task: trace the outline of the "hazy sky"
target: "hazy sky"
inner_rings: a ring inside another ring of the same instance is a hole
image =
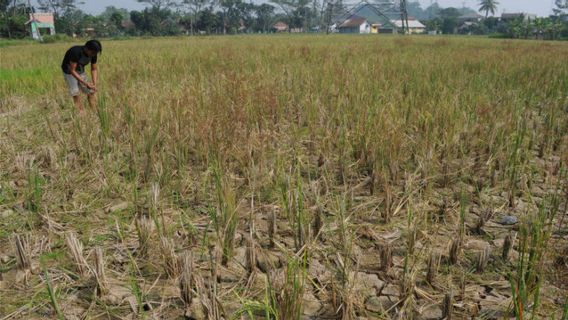
[[[509,12],[525,12],[534,13],[543,16],[547,16],[551,14],[554,0],[498,0],[499,4],[499,14],[504,11]],[[83,10],[93,14],[100,13],[107,6],[113,6],[127,8],[131,10],[144,8],[145,7],[135,0],[82,0],[86,3],[82,7]],[[458,7],[465,5],[469,7],[477,8],[479,0],[438,0],[439,5],[443,7],[453,6]],[[435,0],[419,0],[423,7],[427,7],[431,2],[435,2]],[[254,0],[254,2],[261,2],[258,0]]]

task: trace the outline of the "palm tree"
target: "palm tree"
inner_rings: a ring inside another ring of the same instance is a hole
[[[495,0],[481,0],[479,4],[480,8],[479,9],[480,12],[485,12],[485,18],[487,19],[489,13],[490,11],[493,16],[497,10],[497,7],[499,4],[500,3]]]

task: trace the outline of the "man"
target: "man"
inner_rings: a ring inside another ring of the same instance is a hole
[[[89,106],[94,109],[96,105],[95,93],[97,92],[97,55],[102,52],[102,44],[97,40],[88,40],[84,46],[75,46],[69,49],[66,53],[61,66],[64,73],[65,80],[76,107],[82,112],[83,108],[80,92],[87,94]],[[91,63],[91,73],[92,83],[88,83],[85,71],[85,66]]]

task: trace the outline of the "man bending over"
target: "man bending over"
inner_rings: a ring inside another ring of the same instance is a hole
[[[82,113],[83,107],[80,92],[87,94],[89,105],[93,110],[96,106],[95,94],[97,91],[97,56],[102,50],[102,44],[97,40],[88,40],[84,46],[72,46],[66,53],[61,66],[64,73],[64,77],[75,105]],[[91,63],[91,73],[92,83],[88,83],[85,71],[85,66]]]

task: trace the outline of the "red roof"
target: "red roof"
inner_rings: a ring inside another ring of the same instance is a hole
[[[278,31],[284,31],[288,30],[289,25],[281,21],[279,21],[273,25],[273,28],[277,30]]]
[[[50,24],[54,24],[54,15],[51,13],[34,13],[29,15],[30,20],[27,22],[31,22],[34,21],[40,23]]]

